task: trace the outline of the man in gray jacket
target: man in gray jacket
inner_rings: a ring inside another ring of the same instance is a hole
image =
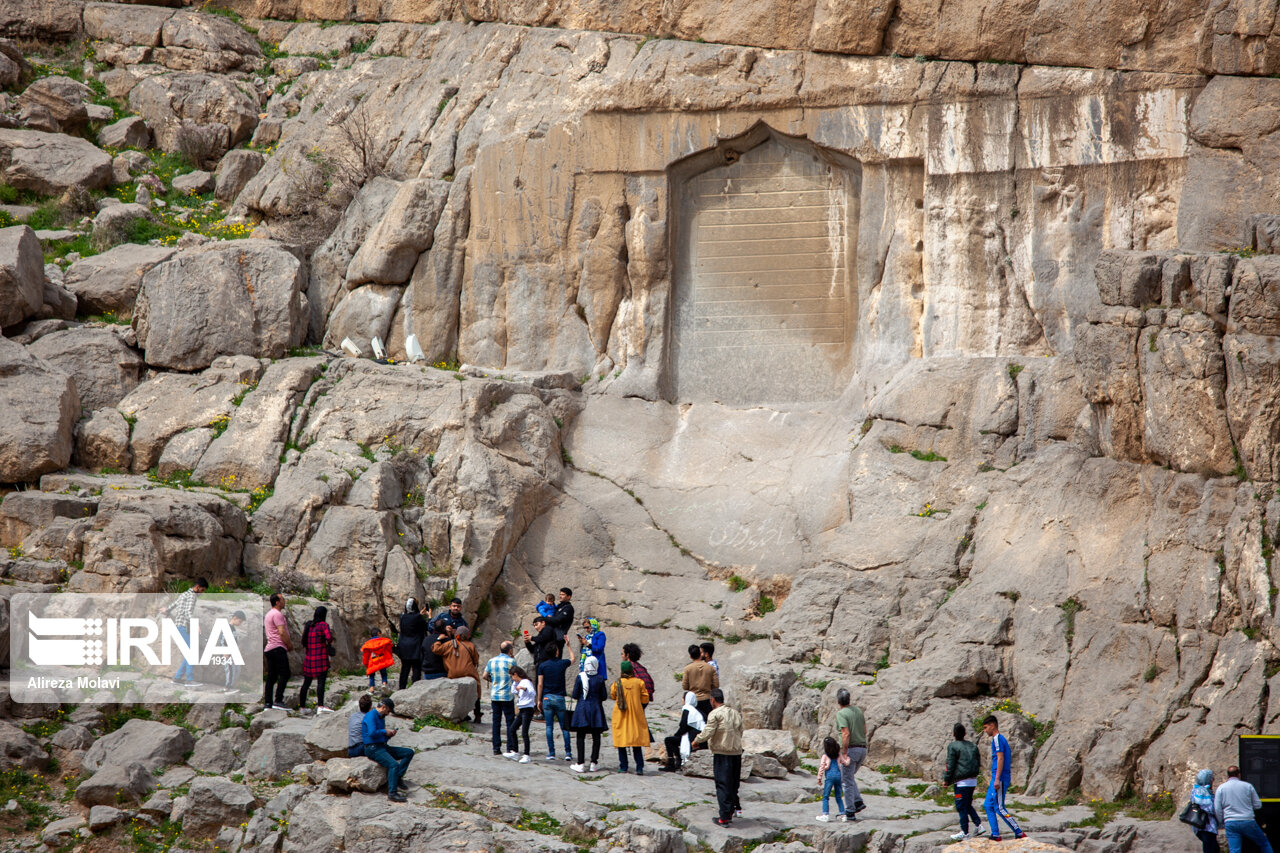
[[[1217,820],[1225,827],[1230,853],[1242,853],[1244,838],[1256,844],[1261,853],[1274,853],[1262,829],[1256,821],[1254,812],[1263,805],[1254,787],[1240,778],[1240,769],[1233,765],[1227,768],[1228,780],[1216,791],[1214,803]]]

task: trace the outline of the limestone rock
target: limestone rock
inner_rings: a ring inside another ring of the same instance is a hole
[[[172,182],[173,189],[178,191],[196,194],[202,194],[213,190],[215,183],[214,173],[197,170],[175,177]]]
[[[77,300],[73,293],[49,278],[45,278],[42,290],[42,297],[43,303],[34,316],[41,319],[50,319],[71,320],[76,316]]]
[[[291,772],[296,765],[310,762],[311,758],[303,733],[288,731],[267,730],[261,734],[248,751],[245,762],[247,775],[252,778],[273,780],[278,779]]]
[[[130,761],[126,763],[112,763],[104,765],[78,786],[74,797],[82,806],[90,807],[102,805],[117,806],[124,804],[136,806],[141,803],[154,788],[155,780],[150,770],[140,762]]]
[[[799,765],[799,756],[792,735],[787,731],[763,729],[743,729],[743,751],[747,753],[773,758],[788,770],[795,770]]]
[[[353,791],[357,791],[373,793],[385,788],[387,783],[387,773],[383,766],[363,757],[341,758],[330,759],[325,765],[325,781],[327,789],[330,793],[344,794]]]
[[[121,809],[106,805],[97,805],[90,808],[88,819],[89,830],[96,833],[120,823],[125,818],[125,814]]]
[[[122,414],[114,408],[96,410],[88,419],[78,422],[75,429],[75,443],[74,458],[77,464],[90,469],[111,468],[129,470],[132,460],[132,454],[129,448],[130,427]]]
[[[49,766],[49,757],[35,738],[17,726],[7,722],[0,722],[0,770],[8,771],[12,770],[43,771]]]
[[[82,412],[90,412],[114,406],[140,383],[145,367],[141,356],[122,341],[120,335],[108,328],[78,328],[46,335],[28,347],[30,353],[74,378]]]
[[[1144,452],[1151,459],[1183,471],[1226,474],[1234,467],[1233,444],[1227,421],[1226,388],[1227,375],[1220,334],[1215,331],[1189,332],[1148,327],[1141,332],[1139,349],[1144,407]]]
[[[21,189],[28,189],[44,195],[59,195],[74,186],[90,190],[103,188],[109,185],[113,176],[111,157],[86,140],[71,136],[33,131],[0,129],[0,163],[5,183]]]
[[[194,578],[203,576],[215,583],[228,582],[238,575],[247,520],[243,510],[216,494],[189,490],[163,489],[142,490],[112,489],[103,493],[92,529],[84,538],[84,569],[72,577],[69,587],[80,592],[109,591],[160,592],[167,578]],[[191,748],[190,735],[170,733],[171,737],[185,744],[182,753]]]
[[[74,496],[32,490],[10,492],[0,503],[0,542],[7,546],[18,545],[32,533],[53,524],[60,518],[82,519],[93,515],[97,509],[97,499],[82,499]]]
[[[131,318],[143,277],[148,270],[173,256],[177,251],[171,248],[123,244],[100,254],[78,260],[68,267],[63,284],[75,293],[83,309],[89,313],[112,313],[122,319]]]
[[[204,773],[230,773],[244,765],[243,757],[250,746],[250,739],[247,731],[239,727],[231,727],[207,733],[197,741],[193,752],[187,764]]]
[[[159,47],[162,25],[173,15],[173,11],[152,5],[141,5],[92,2],[84,4],[83,23],[86,34],[91,38],[123,45],[135,45],[147,47]]]
[[[233,482],[237,488],[251,489],[264,488],[274,483],[295,408],[311,385],[319,377],[321,364],[315,360],[290,359],[270,366],[256,386],[245,395],[231,424],[209,447],[195,469],[195,477],[213,483]]]
[[[1280,256],[1273,255],[1244,259],[1236,264],[1231,295],[1228,331],[1274,336],[1280,334]]]
[[[53,122],[53,130],[57,132],[73,133],[82,129],[89,121],[86,105],[92,97],[92,91],[84,84],[61,75],[53,75],[37,80],[25,89],[18,100],[19,107],[25,109],[36,105],[47,111]]]
[[[161,478],[171,477],[181,471],[194,472],[214,438],[214,430],[208,427],[190,428],[175,436],[166,443],[157,463],[157,472]],[[234,481],[227,481],[226,486],[234,485]]]
[[[135,310],[135,327],[148,364],[186,370],[205,368],[219,355],[242,354],[278,358],[301,342],[306,332],[306,300],[301,292],[304,284],[301,264],[293,255],[272,241],[245,240],[188,251],[155,267],[146,274]],[[219,320],[215,328],[204,322],[216,305]]]
[[[623,849],[637,853],[685,853],[687,849],[684,834],[680,827],[674,826],[654,814],[641,812],[637,819],[627,820],[608,832],[607,837]]]
[[[255,383],[261,377],[263,368],[257,360],[242,355],[216,358],[210,368],[196,375],[161,374],[140,385],[118,404],[121,414],[136,420],[132,427],[131,442],[135,471],[144,472],[155,466],[170,439],[190,428],[203,428],[223,419],[229,419],[234,409],[233,399],[245,391],[243,386]]]
[[[262,53],[257,41],[241,27],[224,17],[191,11],[179,11],[164,21],[161,30],[162,49],[156,52],[157,61],[174,69],[222,72],[237,68],[249,69],[258,66]]]
[[[683,775],[709,779],[714,778],[712,754],[709,749],[698,749],[690,754],[688,758],[684,760],[682,767]],[[743,754],[740,775],[740,779],[744,781],[750,777],[753,766],[753,761],[751,755]]]
[[[777,729],[781,727],[783,711],[787,703],[787,694],[797,677],[793,668],[786,665],[739,667],[734,670],[734,694],[737,708],[742,715],[745,729]]]
[[[185,120],[198,127],[222,127],[226,129],[226,138],[220,142],[224,150],[247,139],[258,122],[258,109],[255,99],[227,77],[196,73],[173,73],[146,78],[133,88],[129,95],[130,108],[140,115],[152,129],[158,147],[167,153],[179,152],[179,133]]]
[[[393,693],[398,713],[414,718],[432,715],[455,721],[461,720],[473,711],[477,697],[477,684],[472,678],[449,679],[420,680],[406,689]]]
[[[9,483],[31,481],[46,473],[64,468],[70,461],[74,426],[80,414],[74,383],[70,377],[31,355],[21,345],[0,338],[0,408],[12,414],[0,420],[0,481]]]
[[[351,261],[346,274],[346,286],[350,289],[363,284],[400,284],[408,280],[421,252],[430,248],[437,222],[449,196],[450,184],[444,181],[416,178],[401,185],[377,225],[372,229]]]
[[[214,190],[215,198],[220,201],[231,202],[262,167],[264,159],[260,153],[245,149],[236,149],[228,152],[220,161],[215,173],[216,180]]]
[[[136,762],[153,771],[180,762],[193,747],[194,740],[189,732],[183,728],[154,721],[134,718],[127,721],[121,728],[100,738],[86,753],[83,764],[86,770],[93,772],[107,765],[123,765]]]
[[[188,805],[182,816],[184,834],[197,838],[213,837],[225,826],[236,826],[246,822],[258,804],[258,800],[247,786],[233,782],[226,778],[201,776],[192,780],[188,795]]]
[[[87,825],[86,818],[76,815],[55,820],[49,823],[41,832],[41,840],[47,845],[53,847],[65,844],[75,839],[81,829]]]
[[[26,224],[0,229],[0,327],[13,325],[34,314],[44,302],[43,284],[44,280],[42,255],[40,243],[31,229]]]
[[[136,116],[128,116],[104,127],[98,134],[98,144],[105,148],[123,148],[128,147],[145,148],[149,147],[151,136],[150,130],[144,120]]]
[[[93,220],[93,234],[95,238],[109,245],[125,239],[134,221],[150,218],[150,211],[146,205],[135,203],[112,204],[100,211]]]
[[[765,755],[751,754],[751,776],[769,779],[785,779],[788,772],[787,767],[773,757]]]

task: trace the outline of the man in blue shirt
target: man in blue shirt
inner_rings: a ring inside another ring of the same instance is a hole
[[[1011,814],[1005,809],[1005,798],[1011,782],[1011,749],[1007,740],[999,731],[998,722],[994,715],[988,715],[983,722],[983,730],[991,740],[991,779],[984,803],[984,807],[990,826],[990,841],[1002,841],[998,818],[1003,820],[1013,832],[1016,839],[1024,838],[1025,834]]]
[[[492,723],[492,746],[494,755],[508,755],[516,752],[514,729],[508,728],[514,719],[514,696],[510,671],[515,662],[511,654],[514,648],[513,642],[507,640],[500,645],[500,654],[487,662],[483,678],[490,684]],[[501,734],[505,729],[508,733],[507,752],[503,753],[501,747],[502,743]]]
[[[394,729],[387,731],[383,717],[394,712],[394,701],[389,697],[381,700],[377,708],[369,711],[365,716],[362,723],[362,738],[364,755],[387,769],[388,799],[393,802],[402,803],[408,801],[398,790],[400,781],[406,771],[415,753],[409,748],[391,746],[386,742],[398,732]]]

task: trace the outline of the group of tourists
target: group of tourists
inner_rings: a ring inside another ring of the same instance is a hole
[[[1226,769],[1227,779],[1215,792],[1213,788],[1214,775],[1211,769],[1202,769],[1196,775],[1189,802],[1179,818],[1189,824],[1202,845],[1202,853],[1220,853],[1219,829],[1224,829],[1230,853],[1242,853],[1246,841],[1252,843],[1260,853],[1272,853],[1273,849],[1254,813],[1263,806],[1255,787],[1242,779],[1239,766],[1231,765]]]

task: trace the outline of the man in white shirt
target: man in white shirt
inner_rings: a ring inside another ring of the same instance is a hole
[[[1263,805],[1254,787],[1240,778],[1240,769],[1233,765],[1227,768],[1228,779],[1216,792],[1214,802],[1216,817],[1225,828],[1230,853],[1240,853],[1243,849],[1243,839],[1247,839],[1257,846],[1262,853],[1274,853],[1262,829],[1256,821],[1254,812]]]

